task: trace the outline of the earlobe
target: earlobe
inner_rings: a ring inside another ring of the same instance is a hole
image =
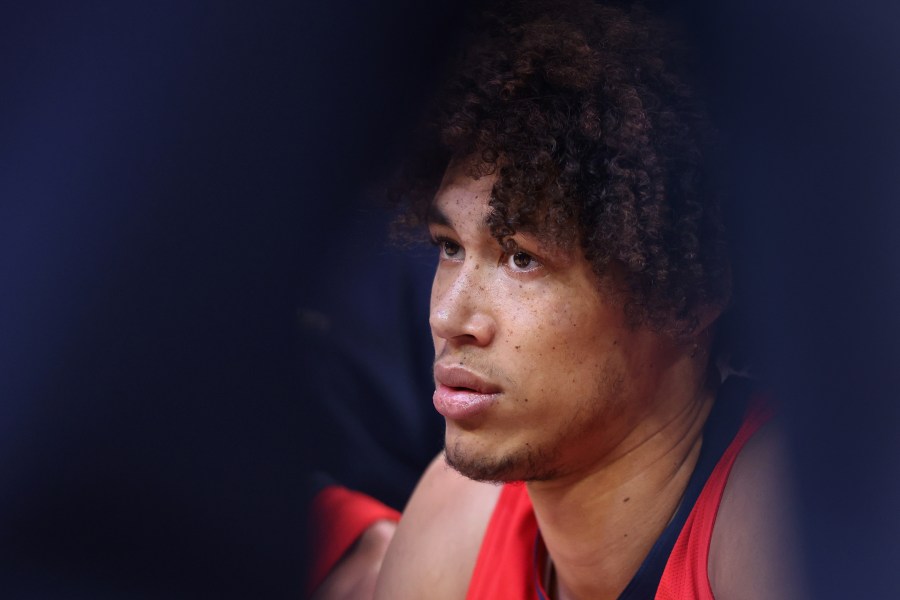
[[[697,312],[697,324],[695,330],[698,336],[706,336],[711,339],[714,332],[715,325],[721,316],[724,310],[724,305],[717,305],[701,306]]]
[[[715,337],[718,321],[722,314],[723,310],[720,306],[704,306],[699,309],[696,314],[696,321],[693,332],[689,338],[690,354],[692,358],[701,354],[707,355],[712,347],[712,343]]]
[[[690,358],[695,360],[700,359],[707,359],[712,351],[715,337],[718,314],[716,311],[713,317],[706,315],[702,315],[698,324],[693,333],[688,340],[687,347],[687,351]]]

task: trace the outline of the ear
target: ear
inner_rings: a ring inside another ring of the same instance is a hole
[[[723,313],[728,302],[711,305],[701,306],[697,312],[697,325],[695,331],[695,335],[711,335],[713,329],[716,323]]]
[[[709,357],[715,338],[715,333],[717,322],[723,311],[721,307],[714,306],[700,308],[696,316],[697,319],[695,327],[690,335],[684,338],[686,348],[692,358],[698,356]]]

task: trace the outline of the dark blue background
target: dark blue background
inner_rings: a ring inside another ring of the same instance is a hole
[[[99,597],[297,597],[303,584],[305,476],[322,455],[342,451],[318,434],[304,389],[295,336],[297,300],[342,276],[324,268],[372,178],[386,168],[418,111],[453,31],[450,3],[245,3],[190,0],[147,3],[37,1],[0,12],[0,595],[6,598]],[[891,2],[685,0],[682,4],[702,53],[728,148],[731,231],[736,243],[740,322],[755,364],[774,382],[792,428],[806,556],[818,598],[896,597],[900,498],[898,418],[898,209],[900,142],[900,50],[897,41],[898,8]]]
[[[688,2],[708,64],[727,147],[728,184],[734,196],[727,210],[735,249],[741,326],[759,371],[773,383],[791,429],[801,529],[815,598],[892,598],[900,592],[893,565],[900,564],[900,516],[900,386],[896,365],[900,357],[900,173],[900,119],[895,108],[900,104],[900,5],[892,2],[786,1]]]
[[[383,7],[382,3],[220,2],[191,0],[156,2],[35,2],[4,5],[0,21],[0,596],[6,598],[136,597],[298,598],[304,585],[306,481],[312,453],[324,450],[309,419],[296,340],[298,298],[337,279],[320,265],[346,242],[339,227],[356,212],[373,174],[382,173],[419,106],[448,28],[439,4]]]

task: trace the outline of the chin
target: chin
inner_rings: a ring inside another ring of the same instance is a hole
[[[445,455],[447,463],[460,474],[477,481],[493,483],[505,483],[519,481],[542,481],[555,478],[556,474],[554,467],[553,453],[534,449],[529,445],[510,452],[493,454],[486,452],[478,452],[467,449],[460,439],[452,443],[448,443],[445,448]]]

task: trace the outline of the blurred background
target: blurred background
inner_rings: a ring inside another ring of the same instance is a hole
[[[0,596],[7,598],[298,598],[304,583],[307,478],[314,453],[326,454],[304,396],[297,332],[298,309],[309,294],[338,280],[325,266],[347,242],[343,224],[359,219],[370,180],[385,170],[403,137],[400,127],[415,117],[449,22],[440,3],[383,6],[380,2],[320,3],[181,0],[157,2],[60,2],[6,3],[0,11]],[[358,260],[375,268],[377,255],[357,246]]]
[[[347,463],[347,454],[307,370],[312,346],[304,341],[325,323],[317,309],[344,285],[353,289],[363,309],[419,322],[387,346],[420,349],[427,301],[427,264],[418,259],[379,278],[377,266],[407,260],[382,248],[385,220],[370,201],[370,188],[398,156],[453,42],[463,4],[447,2],[238,3],[192,0],[139,3],[38,1],[0,8],[0,594],[5,598],[296,598],[303,593],[308,475],[323,464]],[[900,597],[893,570],[900,561],[900,451],[897,361],[900,336],[900,206],[900,86],[899,7],[890,2],[684,0],[657,4],[684,15],[709,79],[715,117],[723,131],[737,276],[736,324],[756,365],[783,399],[792,437],[806,558],[816,598]],[[367,415],[380,429],[406,423],[416,453],[431,453],[430,429],[408,414]],[[391,334],[373,330],[366,343]]]

